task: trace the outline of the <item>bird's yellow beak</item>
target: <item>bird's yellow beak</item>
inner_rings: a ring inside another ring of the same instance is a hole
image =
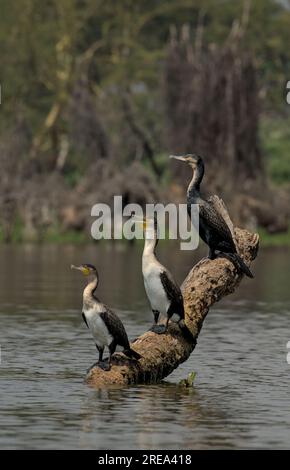
[[[79,270],[80,271],[86,276],[90,274],[90,270],[87,267],[83,266],[79,266],[71,265],[71,269]]]
[[[138,219],[135,215],[132,220],[136,223],[138,224],[142,224],[144,230],[145,228],[146,230],[148,223],[147,225],[147,221],[144,217],[144,219]]]
[[[147,222],[148,221],[144,220],[137,221],[139,220],[135,221],[136,223],[141,224],[142,224],[144,230],[145,229],[147,228]]]

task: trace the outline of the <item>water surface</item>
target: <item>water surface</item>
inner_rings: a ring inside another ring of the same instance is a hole
[[[148,449],[285,448],[290,446],[290,366],[286,361],[286,344],[290,339],[290,292],[289,288],[290,252],[280,249],[262,251],[254,267],[255,281],[244,279],[236,293],[217,304],[210,311],[199,338],[197,347],[191,357],[160,385],[129,387],[121,389],[96,390],[83,383],[85,371],[96,359],[96,351],[92,340],[80,317],[83,280],[79,274],[68,269],[71,263],[91,262],[97,264],[101,277],[99,296],[119,313],[131,338],[142,333],[150,326],[152,319],[143,288],[140,246],[102,244],[79,246],[0,246],[0,337],[1,349],[0,380],[0,449],[116,449],[139,448]],[[178,281],[182,280],[192,265],[203,253],[180,252],[174,242],[160,244],[159,252],[161,259],[175,274]],[[194,390],[182,389],[177,383],[193,370],[197,372]]]

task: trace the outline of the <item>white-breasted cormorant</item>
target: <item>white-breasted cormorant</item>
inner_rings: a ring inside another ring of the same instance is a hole
[[[248,267],[244,262],[237,252],[237,248],[230,229],[222,214],[219,211],[215,201],[216,195],[206,199],[202,198],[200,191],[200,187],[204,174],[204,164],[203,159],[199,156],[191,154],[183,156],[177,156],[173,155],[170,157],[187,163],[193,169],[193,176],[187,190],[187,209],[190,218],[191,216],[191,204],[199,204],[199,234],[201,238],[209,247],[209,259],[214,259],[217,255],[217,251],[224,254],[228,258],[248,277],[253,278],[253,275]]]
[[[161,334],[167,331],[169,320],[175,315],[177,316],[179,325],[184,333],[189,332],[184,322],[184,310],[183,297],[180,288],[175,281],[170,272],[157,260],[155,251],[158,241],[157,230],[158,232],[157,219],[156,217],[153,219],[135,220],[143,224],[145,238],[144,247],[142,258],[142,270],[145,290],[150,303],[154,318],[154,324],[150,330],[156,333]],[[167,317],[166,325],[159,325],[158,321],[161,313]]]
[[[138,359],[142,357],[130,347],[128,337],[123,324],[117,315],[112,311],[96,297],[95,292],[97,288],[99,280],[98,272],[94,266],[90,264],[84,264],[79,266],[72,265],[70,269],[76,269],[82,272],[88,279],[88,283],[83,292],[83,303],[82,316],[86,325],[90,330],[95,341],[97,349],[99,353],[99,359],[97,365],[104,370],[110,370],[111,359],[118,345],[123,347],[123,352],[127,357]],[[109,363],[103,360],[103,354],[105,347],[108,347],[110,355],[109,358]]]

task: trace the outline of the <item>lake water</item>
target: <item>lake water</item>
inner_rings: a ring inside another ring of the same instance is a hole
[[[290,367],[286,360],[286,344],[290,339],[290,251],[281,248],[261,251],[253,267],[256,277],[254,281],[245,279],[235,293],[214,306],[209,313],[199,337],[197,346],[191,357],[160,385],[130,387],[119,389],[97,390],[84,384],[85,371],[97,358],[94,344],[80,316],[83,282],[81,274],[69,270],[70,263],[90,262],[97,265],[101,276],[99,296],[119,314],[132,338],[149,328],[152,318],[144,292],[141,271],[141,247],[123,243],[114,245],[102,243],[88,246],[0,246],[0,335],[1,353],[0,376],[0,449],[189,449],[288,448],[290,443]],[[161,260],[174,272],[178,281],[182,281],[191,266],[203,253],[180,252],[174,242],[160,245],[159,251]],[[177,384],[192,371],[197,371],[194,389],[183,389]]]

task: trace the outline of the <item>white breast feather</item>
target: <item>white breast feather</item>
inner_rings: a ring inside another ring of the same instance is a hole
[[[102,310],[101,306],[95,306],[94,308],[84,311],[85,316],[90,330],[94,338],[96,343],[99,347],[103,347],[107,346],[112,342],[113,338],[111,334],[110,334],[106,325],[100,316],[100,313],[104,310]]]
[[[161,282],[160,275],[162,270],[159,266],[152,263],[153,264],[145,265],[143,266],[143,270],[144,284],[146,293],[151,305],[152,310],[158,310],[162,314],[166,315],[170,304],[163,286]]]

